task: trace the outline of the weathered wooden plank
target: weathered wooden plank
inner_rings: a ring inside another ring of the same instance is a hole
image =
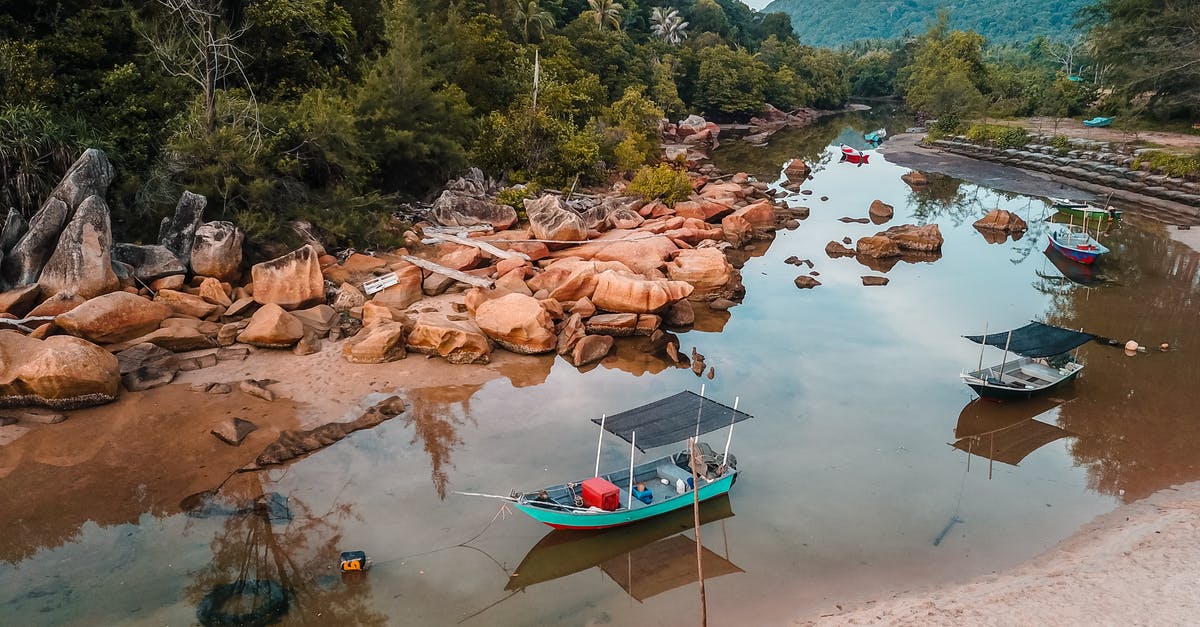
[[[502,259],[518,258],[527,261],[531,261],[530,257],[526,254],[515,251],[509,251],[503,250],[488,242],[470,238],[464,238],[456,235],[445,233],[430,233],[426,231],[429,240],[450,242],[475,247],[488,253],[495,257]]]
[[[477,287],[489,289],[494,288],[494,282],[490,279],[473,276],[421,258],[410,255],[402,255],[402,259],[419,267],[456,280],[463,283]]]

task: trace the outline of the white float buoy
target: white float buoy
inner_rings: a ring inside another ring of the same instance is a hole
[[[1125,350],[1130,351],[1137,351],[1140,345],[1134,340],[1129,340],[1125,345]]]

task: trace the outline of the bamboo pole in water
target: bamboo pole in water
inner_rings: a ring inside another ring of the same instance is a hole
[[[693,501],[694,529],[696,546],[697,568],[700,595],[701,615],[701,626],[705,627],[707,623],[706,610],[706,600],[704,578],[702,568],[702,549],[700,525],[698,491],[699,493],[699,480],[697,468],[700,459],[698,445],[698,438],[691,438],[689,448],[690,464],[693,481]]]

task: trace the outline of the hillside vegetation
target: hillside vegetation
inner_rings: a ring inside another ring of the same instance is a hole
[[[1092,3],[1086,0],[776,0],[765,7],[764,12],[783,12],[790,16],[800,41],[810,45],[836,46],[864,39],[885,39],[918,34],[926,30],[934,19],[937,9],[944,8],[950,11],[951,27],[972,30],[994,43],[1026,42],[1042,34],[1054,39],[1066,38],[1071,35],[1076,13],[1081,8]]]

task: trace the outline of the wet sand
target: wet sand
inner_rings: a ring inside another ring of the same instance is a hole
[[[800,622],[807,625],[882,624],[891,625],[1176,624],[1189,624],[1200,611],[1200,583],[1196,579],[1195,565],[1200,559],[1200,481],[1161,491],[1141,501],[1127,504],[1090,522],[1051,551],[1020,566],[1000,574],[983,577],[964,584],[943,586],[930,591],[910,591],[842,613]]]

